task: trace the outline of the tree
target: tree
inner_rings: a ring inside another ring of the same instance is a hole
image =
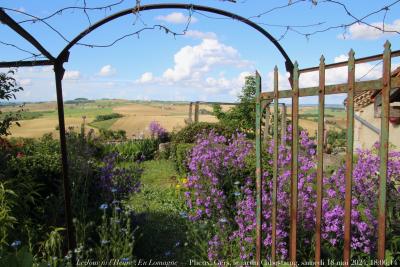
[[[241,93],[238,98],[239,104],[229,110],[230,111],[223,112],[220,105],[213,105],[213,114],[218,118],[221,123],[247,133],[255,133],[255,103],[256,85],[256,81],[255,76],[247,76],[245,79],[245,84],[242,89]]]
[[[22,87],[18,86],[17,82],[13,76],[15,72],[11,70],[6,73],[0,73],[0,100],[4,100],[9,101],[16,98],[15,94],[23,89]],[[10,135],[9,129],[14,121],[19,127],[21,125],[17,122],[21,117],[20,112],[23,110],[19,110],[16,112],[11,112],[3,113],[0,109],[0,137]]]

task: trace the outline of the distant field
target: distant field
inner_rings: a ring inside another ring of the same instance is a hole
[[[148,126],[151,121],[157,121],[165,128],[170,131],[181,128],[185,125],[185,120],[188,116],[189,105],[157,102],[136,102],[125,100],[100,100],[95,102],[80,104],[65,104],[64,108],[66,127],[72,127],[79,128],[83,121],[85,115],[86,128],[98,131],[99,128],[117,130],[121,129],[126,131],[128,137],[143,135],[149,135]],[[28,104],[24,106],[23,119],[19,121],[22,127],[14,126],[11,129],[12,137],[28,137],[37,138],[46,133],[52,133],[55,138],[59,137],[56,128],[58,125],[57,108],[55,102],[46,102],[44,103],[38,103]],[[123,115],[123,118],[112,119],[104,121],[93,122],[96,116],[118,113]],[[215,122],[218,121],[213,115],[200,115],[200,121]],[[10,107],[6,106],[1,108],[1,112],[16,111],[19,107]],[[212,111],[212,106],[201,105],[201,109]]]
[[[317,131],[318,127],[318,108],[315,106],[307,106],[303,107],[300,107],[299,114],[299,123],[302,128],[307,129],[311,136],[315,135]],[[342,129],[345,129],[346,125],[346,113],[344,109],[331,108],[327,107],[325,110],[325,125],[326,129],[338,131]],[[290,119],[291,113],[291,107],[288,107],[287,110],[288,114],[288,118]]]
[[[180,103],[160,102],[137,102],[125,100],[97,100],[93,102],[74,104],[65,104],[64,111],[65,115],[66,127],[70,127],[79,128],[85,119],[87,129],[93,129],[97,131],[101,129],[125,130],[129,138],[142,135],[148,136],[148,126],[151,121],[157,121],[169,131],[177,130],[183,127],[188,116],[189,105]],[[20,121],[21,127],[13,126],[11,130],[13,137],[28,137],[37,138],[46,133],[52,133],[55,138],[58,138],[58,132],[56,128],[58,124],[57,110],[55,102],[38,103],[28,104],[24,106],[24,111],[22,114],[23,120]],[[317,129],[317,123],[318,115],[316,107],[300,107],[300,126],[308,130],[313,136]],[[345,128],[345,114],[344,110],[326,108],[327,128],[337,130]],[[101,121],[93,122],[98,115],[107,115],[113,113],[119,113],[124,117]],[[217,122],[217,120],[214,116],[206,114],[200,114],[200,121]],[[200,108],[203,112],[212,111],[212,106],[208,105],[201,105]],[[15,111],[19,107],[10,107],[1,107],[1,111],[5,112],[10,111]],[[291,110],[288,106],[288,117],[290,120],[290,114]],[[224,110],[230,109],[230,106],[223,106]]]

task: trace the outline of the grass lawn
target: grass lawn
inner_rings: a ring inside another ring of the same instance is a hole
[[[172,162],[168,160],[154,160],[141,163],[143,168],[142,181],[143,187],[141,192],[134,194],[127,203],[136,212],[136,223],[139,228],[135,246],[136,255],[138,259],[151,260],[184,260],[184,252],[186,232],[186,220],[180,216],[180,212],[185,209],[185,205],[182,196],[176,186],[176,178],[178,175]]]

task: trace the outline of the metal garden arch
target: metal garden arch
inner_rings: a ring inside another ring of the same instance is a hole
[[[263,35],[275,46],[284,58],[286,70],[292,75],[294,66],[286,52],[276,39],[266,30],[248,19],[236,14],[227,11],[206,6],[187,4],[172,3],[168,4],[150,4],[127,9],[116,13],[105,18],[92,25],[83,31],[67,44],[57,57],[53,57],[37,40],[14,20],[2,9],[0,9],[0,21],[7,25],[30,43],[47,58],[47,60],[25,61],[0,62],[0,68],[19,67],[53,65],[54,67],[58,113],[60,137],[62,168],[64,191],[66,220],[68,244],[68,248],[72,250],[77,246],[73,229],[71,204],[68,171],[68,163],[65,130],[64,110],[62,88],[62,81],[65,70],[63,64],[68,61],[70,52],[68,51],[83,38],[96,29],[105,24],[121,17],[132,14],[136,14],[142,11],[165,9],[175,9],[198,10],[225,16],[246,24]],[[261,249],[261,239],[257,238],[257,261],[260,265]],[[261,232],[257,234],[260,237]]]

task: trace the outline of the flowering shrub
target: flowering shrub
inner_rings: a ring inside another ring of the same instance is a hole
[[[193,212],[188,216],[192,220],[198,220],[204,218],[215,218],[220,219],[226,217],[225,210],[229,205],[229,194],[234,186],[235,178],[240,178],[240,169],[244,167],[245,163],[245,158],[252,148],[252,144],[248,142],[243,134],[238,134],[234,136],[229,140],[223,136],[216,135],[212,130],[208,135],[204,135],[197,140],[195,147],[191,150],[189,164],[190,174],[188,177],[187,187],[193,192],[186,191],[187,203]]]
[[[152,121],[149,125],[150,135],[151,133],[152,138],[155,138],[161,141],[162,142],[166,141],[168,138],[168,134],[165,128],[164,128],[156,121]]]
[[[137,192],[140,188],[140,183],[139,178],[142,170],[134,166],[128,169],[119,167],[116,166],[118,154],[117,153],[113,153],[106,156],[103,160],[104,165],[100,171],[100,185],[105,195],[105,200],[109,201],[114,198],[121,199],[125,197],[134,192]]]
[[[185,192],[187,204],[191,211],[188,215],[189,219],[193,221],[198,221],[203,220],[207,222],[203,230],[210,232],[213,237],[208,243],[208,258],[213,261],[220,256],[225,254],[224,249],[229,243],[229,235],[232,231],[231,226],[234,219],[234,215],[231,211],[233,210],[238,191],[238,185],[245,176],[245,159],[251,150],[253,146],[250,142],[245,139],[245,135],[238,133],[233,135],[231,139],[218,135],[212,131],[208,134],[204,133],[197,141],[190,154],[189,164],[190,175],[188,176],[187,187],[189,190]]]
[[[228,140],[211,132],[208,136],[199,137],[189,159],[190,174],[188,178],[189,191],[185,193],[190,210],[189,217],[193,221],[207,219],[214,222],[213,235],[209,242],[208,256],[210,260],[233,258],[238,254],[241,260],[254,260],[255,243],[256,209],[254,175],[241,172],[245,165],[245,160],[250,154],[252,146],[239,134]],[[352,235],[351,246],[355,255],[366,256],[376,251],[378,173],[380,161],[376,151],[364,150],[357,150],[353,174],[352,211]],[[299,259],[308,259],[313,257],[313,239],[315,231],[316,186],[316,143],[308,137],[307,132],[301,131],[300,142],[298,188],[298,243],[302,245],[298,254]],[[329,177],[324,177],[323,200],[322,206],[323,210],[322,234],[323,242],[323,255],[340,258],[343,244],[344,222],[345,166],[341,166]],[[278,152],[277,239],[277,251],[279,259],[286,260],[288,255],[290,212],[291,149],[281,145]],[[272,174],[266,170],[263,174],[262,188],[263,220],[262,228],[265,258],[269,258],[271,245],[272,187]],[[389,152],[388,181],[389,195],[394,194],[400,197],[400,189],[394,185],[400,181],[400,152]],[[274,143],[270,142],[266,153],[273,154]],[[290,127],[286,138],[288,143],[291,139]],[[243,185],[235,191],[234,184]],[[273,164],[271,159],[268,164]],[[231,226],[226,226],[227,221]]]

